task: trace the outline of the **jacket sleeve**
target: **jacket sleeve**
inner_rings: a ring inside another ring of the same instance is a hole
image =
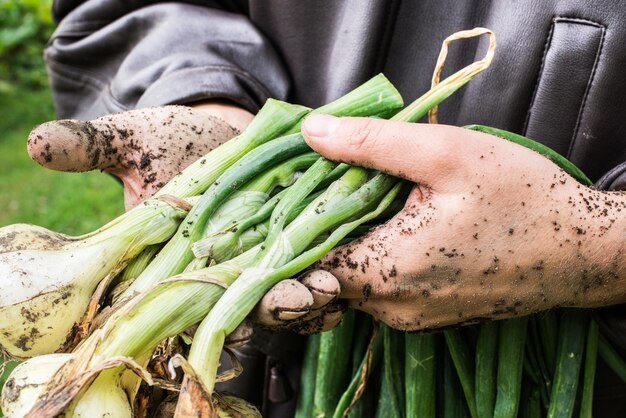
[[[227,6],[230,10],[208,1],[158,3],[153,1],[88,0],[82,2],[74,0],[56,1],[52,11],[60,23],[44,52],[58,117],[87,119],[130,109],[170,104],[182,104],[205,99],[228,99],[255,113],[268,97],[285,99],[289,86],[289,79],[279,56],[264,36],[245,15],[234,11],[232,3]]]
[[[626,351],[626,304],[622,304],[597,310],[594,315],[599,324],[603,334],[617,347]],[[606,174],[594,185],[600,190],[626,191],[626,161],[614,168]]]

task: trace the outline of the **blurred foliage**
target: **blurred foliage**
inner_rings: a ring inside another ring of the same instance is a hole
[[[123,212],[122,187],[110,176],[96,172],[88,173],[62,173],[44,169],[31,161],[26,151],[26,141],[29,131],[36,125],[55,118],[54,110],[43,58],[43,51],[54,26],[51,16],[51,0],[0,0],[0,209],[0,227],[19,222],[32,223],[69,234],[81,234],[95,229]]]
[[[0,93],[9,93],[14,90],[16,84],[30,88],[41,88],[47,85],[47,76],[42,56],[43,48],[53,31],[54,25],[51,15],[51,6],[52,0],[0,0]]]

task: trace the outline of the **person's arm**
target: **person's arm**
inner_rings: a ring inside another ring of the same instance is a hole
[[[56,16],[62,18],[45,52],[57,114],[61,118],[91,119],[112,113],[139,108],[172,104],[187,104],[205,100],[227,100],[253,113],[269,98],[284,99],[288,93],[289,79],[281,60],[271,44],[243,13],[234,11],[236,3],[208,1],[175,2],[92,0],[81,2],[62,0],[55,3]]]

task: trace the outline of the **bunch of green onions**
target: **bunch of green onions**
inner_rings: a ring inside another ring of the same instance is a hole
[[[173,224],[156,239],[148,239],[149,234],[133,230],[121,244],[118,232],[105,235],[107,228],[89,235],[97,237],[95,245],[86,238],[63,238],[77,247],[63,246],[51,253],[50,241],[39,242],[33,237],[22,245],[11,244],[1,253],[9,270],[25,251],[44,260],[66,254],[66,268],[55,277],[56,284],[48,276],[40,279],[41,284],[20,300],[19,294],[5,302],[2,309],[13,310],[18,318],[28,305],[29,325],[23,321],[22,335],[39,326],[37,320],[46,317],[38,304],[28,304],[42,296],[56,301],[65,289],[72,289],[82,297],[72,301],[75,312],[64,320],[56,316],[55,337],[33,355],[67,348],[79,324],[88,329],[93,296],[98,285],[115,283],[118,291],[96,329],[67,355],[53,355],[49,361],[36,357],[17,367],[4,389],[2,409],[9,415],[52,416],[64,412],[67,416],[94,409],[88,406],[107,387],[114,402],[99,402],[103,412],[122,417],[132,413],[131,402],[139,382],[129,371],[153,384],[145,368],[156,345],[200,322],[184,368],[186,373],[178,408],[183,417],[187,388],[197,383],[210,407],[218,360],[226,335],[235,329],[270,286],[305,269],[363,224],[377,217],[394,202],[403,186],[399,180],[383,174],[331,162],[310,151],[299,132],[299,121],[311,112],[339,115],[388,117],[403,106],[400,95],[384,76],[379,75],[340,99],[316,110],[271,100],[262,109],[247,129],[239,136],[206,155],[168,183],[154,198],[112,223],[130,229],[142,224],[153,233]],[[392,118],[413,122],[423,116],[433,104],[444,99],[472,78],[442,86]],[[81,270],[87,263],[77,255],[86,247],[91,248],[89,255],[111,261],[94,272]],[[5,352],[24,359],[32,353],[15,339],[2,343]],[[25,377],[35,376],[29,366],[45,363],[48,368],[36,386]],[[145,207],[173,212],[177,215],[131,216]],[[0,230],[11,237],[16,226]],[[154,244],[166,242],[155,256]],[[76,271],[67,268],[77,258]],[[126,273],[114,277],[130,262]],[[234,298],[237,306],[228,306]],[[116,257],[106,256],[115,250]]]
[[[372,170],[331,162],[311,151],[299,133],[300,121],[311,112],[343,116],[373,116],[414,123],[490,64],[490,59],[479,68],[460,70],[401,111],[403,103],[398,91],[380,74],[346,95],[315,110],[270,99],[242,134],[211,152],[180,173],[148,201],[95,232],[79,237],[69,237],[36,227],[16,225],[0,229],[0,343],[3,351],[14,358],[29,359],[15,368],[2,391],[2,411],[10,417],[97,416],[132,417],[142,400],[138,390],[143,382],[179,392],[176,416],[257,416],[259,412],[239,400],[213,392],[217,381],[236,375],[236,368],[218,377],[217,370],[227,337],[241,324],[269,287],[304,270],[334,247],[358,236],[364,223],[379,222],[391,208],[401,206],[408,183]],[[381,355],[390,366],[401,340],[392,330],[384,330],[370,339],[345,345],[357,349],[351,368],[356,374],[343,395],[341,386],[320,384],[316,387],[337,401],[324,401],[323,417],[333,408],[335,417],[356,406],[366,380]],[[199,323],[189,350],[171,356],[170,369],[181,367],[185,378],[166,382],[149,371],[155,349]],[[398,368],[388,366],[381,388],[399,405]],[[406,356],[424,355],[436,349],[435,339],[427,338],[409,347],[407,338]],[[335,333],[349,339],[355,322],[364,330],[372,327],[368,319],[356,320],[350,316]],[[423,398],[433,402],[430,390],[417,388],[405,397],[413,409]],[[447,341],[451,352],[463,353],[461,339]],[[315,379],[323,382],[329,373],[318,372]],[[313,338],[323,347],[326,336]],[[317,371],[326,363],[316,358]],[[309,362],[304,370],[316,370]],[[421,373],[431,379],[432,371]],[[457,372],[460,367],[452,355]],[[466,398],[470,392],[462,385]]]

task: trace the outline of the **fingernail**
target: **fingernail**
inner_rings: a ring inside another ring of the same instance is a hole
[[[340,118],[328,115],[314,114],[307,117],[303,123],[302,129],[309,136],[319,138],[329,137],[338,129],[341,122]]]
[[[295,320],[309,313],[310,309],[304,309],[306,310],[294,311],[279,311],[277,314],[278,319],[284,321],[290,321]]]

